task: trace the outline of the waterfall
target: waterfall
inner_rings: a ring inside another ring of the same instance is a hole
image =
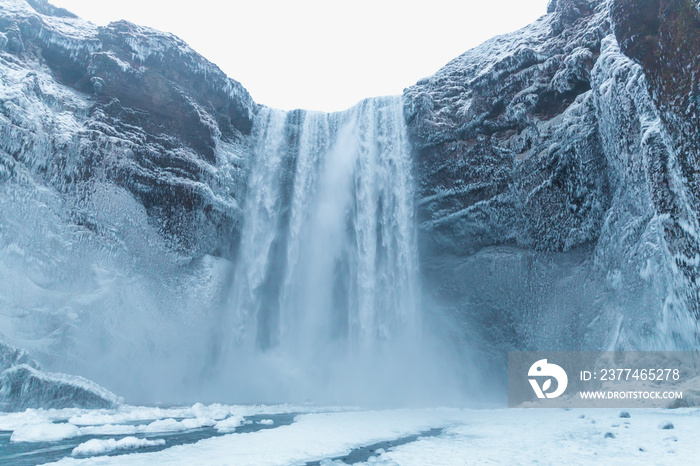
[[[251,159],[240,242],[227,299],[215,332],[213,372],[220,379],[211,387],[227,387],[240,400],[300,400],[390,403],[409,398],[423,402],[439,391],[432,380],[446,386],[444,371],[446,356],[437,355],[423,325],[420,302],[418,254],[412,166],[401,97],[386,97],[364,100],[349,110],[330,114],[297,110],[290,112],[261,107],[255,119],[251,142]]]
[[[250,142],[251,155],[240,240],[225,303],[212,335],[212,356],[207,363],[211,399],[234,398],[238,401],[305,401],[386,405],[463,399],[461,382],[468,368],[459,352],[450,346],[449,331],[435,315],[422,312],[412,163],[401,96],[368,99],[343,112],[285,111],[262,107],[256,115]]]
[[[366,351],[383,342],[416,333],[419,327],[418,290],[418,268],[410,156],[400,96],[365,100],[347,111],[329,114],[314,112],[261,109],[254,124],[251,169],[248,183],[240,248],[228,308],[233,337],[229,344],[265,350],[276,346],[301,357],[308,357],[331,346],[343,345],[349,351]]]

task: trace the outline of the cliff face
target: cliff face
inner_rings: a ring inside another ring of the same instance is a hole
[[[195,52],[175,36],[124,22],[97,27],[40,0],[27,2],[11,0],[0,7],[0,43],[2,50],[3,107],[0,111],[2,138],[0,144],[3,178],[15,177],[24,168],[39,175],[46,183],[62,193],[85,192],[77,202],[84,203],[97,194],[96,185],[102,183],[126,190],[144,207],[149,217],[176,250],[197,256],[227,247],[238,226],[238,187],[242,186],[241,146],[250,130],[255,105],[245,89]],[[71,213],[74,222],[90,228],[99,228],[87,209],[75,208]]]
[[[691,1],[660,2],[561,0],[550,3],[549,14],[522,30],[493,39],[455,59],[438,72],[405,91],[405,111],[416,156],[425,273],[436,300],[479,328],[511,328],[510,332],[486,336],[514,347],[628,347],[683,347],[697,342],[698,288],[698,132],[698,7]]]
[[[508,243],[540,250],[569,250],[598,237],[604,213],[610,202],[610,192],[591,90],[591,71],[600,54],[601,40],[607,33],[604,15],[595,15],[587,4],[584,17],[572,19],[560,13],[547,15],[523,30],[493,39],[455,59],[433,76],[406,90],[406,115],[417,155],[425,227],[433,232],[436,247],[468,252],[485,245]]]
[[[0,3],[0,339],[28,351],[50,369],[87,376],[118,391],[148,383],[145,374],[168,373],[162,354],[179,362],[180,379],[191,358],[206,360],[205,337],[238,240],[248,158],[248,139],[257,107],[245,89],[174,36],[121,21],[99,28],[41,0],[8,0]],[[83,395],[52,375],[32,370],[8,368],[1,381],[5,395],[0,403],[31,407],[39,399],[31,388],[50,393],[56,400],[43,399],[44,406],[64,406]]]
[[[700,203],[700,55],[700,4],[697,0],[681,1],[644,1],[635,0],[626,2],[619,1],[612,4],[611,16],[615,29],[615,35],[622,51],[642,67],[660,128],[659,134],[650,134],[649,145],[661,146],[652,155],[653,171],[650,175],[655,213],[669,217],[664,224],[664,235],[673,258],[674,268],[680,278],[678,294],[688,303],[688,309],[696,319],[700,319],[700,231],[698,224]]]

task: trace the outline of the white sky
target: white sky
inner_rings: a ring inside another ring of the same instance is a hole
[[[330,111],[345,109],[365,97],[398,94],[421,78],[431,75],[450,60],[492,36],[514,30],[526,25],[545,13],[547,0],[431,0],[418,3],[413,0],[357,0],[340,2],[335,0],[250,0],[244,1],[197,0],[49,0],[55,5],[65,8],[101,26],[119,18],[173,33],[245,86],[257,102],[282,109],[301,108]]]

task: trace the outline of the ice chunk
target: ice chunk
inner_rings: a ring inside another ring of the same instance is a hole
[[[175,432],[199,428],[207,426],[214,426],[217,422],[208,418],[187,418],[180,421],[170,418],[165,418],[167,419],[156,420],[144,427],[139,429],[139,432],[149,433],[158,432]]]
[[[213,419],[205,418],[190,418],[188,419],[183,419],[181,422],[186,429],[195,429],[203,427],[208,427],[213,426],[217,423]]]
[[[143,430],[144,433],[165,432],[174,432],[186,430],[187,428],[183,423],[171,418],[167,418],[169,419],[156,420],[146,426]]]
[[[237,416],[232,416],[216,423],[215,427],[219,433],[230,433],[232,432],[243,423],[244,420],[243,417]]]
[[[88,426],[80,428],[81,435],[127,435],[134,434],[143,430],[141,426],[131,425],[120,425],[106,424],[108,425],[94,426]]]
[[[147,447],[164,445],[166,440],[160,439],[152,440],[133,437],[126,437],[119,440],[111,439],[92,439],[77,446],[72,452],[72,456],[91,456],[105,454],[113,451],[137,449]]]
[[[45,423],[43,424],[32,424],[23,426],[15,430],[12,434],[10,440],[12,442],[49,442],[62,440],[78,436],[80,432],[76,426],[68,423]]]

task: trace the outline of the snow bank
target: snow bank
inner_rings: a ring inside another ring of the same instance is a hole
[[[49,442],[62,440],[78,436],[80,432],[76,426],[68,423],[49,423],[45,424],[26,425],[19,428],[12,433],[10,440],[12,442]]]
[[[165,440],[161,439],[151,440],[145,439],[141,439],[134,437],[126,437],[119,440],[111,439],[92,439],[79,445],[78,447],[74,448],[71,454],[75,457],[80,456],[90,456],[106,454],[113,451],[137,449],[147,447],[165,445]]]
[[[257,466],[291,464],[302,464],[307,461],[317,461],[347,454],[356,447],[412,435],[431,428],[443,426],[468,417],[463,411],[451,409],[405,410],[323,413],[298,415],[294,424],[250,433],[232,434],[203,440],[193,444],[176,446],[157,452],[122,456],[81,459],[65,459],[57,463],[63,465],[93,464],[138,465],[175,465],[188,464],[211,465],[234,464],[238,466],[253,465]]]
[[[238,426],[245,423],[244,416],[263,415],[303,412],[338,411],[338,407],[324,408],[301,405],[252,405],[242,406],[214,404],[208,406],[198,403],[189,407],[166,408],[143,407],[121,405],[115,409],[97,409],[91,410],[76,408],[52,409],[28,409],[23,412],[0,413],[0,431],[8,431],[17,432],[13,441],[41,442],[49,440],[40,432],[54,432],[61,438],[91,435],[133,435],[141,433],[154,433],[177,432],[201,428],[218,426],[222,431],[231,432]],[[262,420],[263,425],[270,425],[271,419]],[[78,429],[78,433],[72,436],[74,426]]]
[[[51,422],[49,416],[37,416],[28,409],[28,416],[24,421],[16,419],[10,422],[0,422],[0,430],[12,430],[11,442],[49,442],[63,440],[80,436],[93,435],[123,435],[146,434],[180,432],[205,427],[215,426],[220,433],[230,433],[243,423],[244,418],[240,416],[233,416],[218,422],[208,418],[190,418],[179,421],[171,418],[156,420],[148,424],[136,425],[127,424],[117,425],[112,424],[78,427],[70,422],[61,422],[57,423]],[[272,424],[273,420],[267,420],[260,423]]]
[[[152,407],[144,407],[124,405],[114,410],[91,410],[81,411],[69,418],[69,422],[78,426],[85,426],[129,423],[143,421],[151,421],[169,418],[191,418],[198,419],[202,422],[219,421],[234,416],[269,415],[296,412],[318,412],[321,408],[304,405],[291,405],[287,404],[273,405],[228,405],[218,404],[204,405],[200,403],[187,407],[164,408]],[[329,411],[347,410],[347,408],[330,407],[322,410]]]
[[[186,430],[185,426],[180,422],[171,418],[167,418],[169,419],[156,420],[146,426],[143,430],[144,433],[163,432],[176,432]]]
[[[469,413],[468,421],[448,428],[442,436],[421,438],[417,441],[396,447],[370,460],[369,464],[386,465],[417,465],[450,466],[457,464],[594,464],[618,465],[643,464],[670,465],[697,463],[697,433],[700,428],[700,411],[693,409],[666,410],[662,409],[629,409],[630,418],[619,418],[620,411],[611,409],[582,409],[566,410],[544,409],[504,409],[500,410],[476,410]],[[672,431],[659,429],[659,423],[672,418],[676,429]]]
[[[28,409],[22,412],[0,413],[0,431],[13,431],[18,429],[23,426],[28,425],[44,424],[54,422],[62,422],[67,421],[78,413],[87,411],[77,408],[69,408],[65,409]]]
[[[173,446],[160,451],[125,455],[117,457],[79,458],[85,456],[108,453],[120,449],[142,448],[150,445],[138,439],[110,439],[86,442],[77,447],[72,458],[65,458],[55,464],[66,465],[168,465],[197,464],[202,466],[228,464],[261,466],[287,464],[303,464],[309,461],[321,461],[329,465],[331,459],[345,456],[353,450],[377,443],[399,439],[434,428],[444,428],[443,433],[434,437],[419,437],[416,441],[374,452],[367,463],[388,465],[529,464],[543,461],[548,464],[594,464],[604,458],[606,464],[677,464],[692,463],[697,455],[697,433],[700,429],[700,410],[696,408],[681,408],[672,410],[656,409],[629,409],[622,418],[621,411],[606,409],[487,409],[480,410],[428,409],[319,413],[298,415],[295,424],[252,432],[227,435],[206,439],[193,444]],[[672,424],[674,429],[663,429],[667,424]]]
[[[224,420],[217,422],[214,426],[218,432],[223,433],[230,433],[232,432],[243,423],[244,420],[243,417],[237,416],[232,416]]]

